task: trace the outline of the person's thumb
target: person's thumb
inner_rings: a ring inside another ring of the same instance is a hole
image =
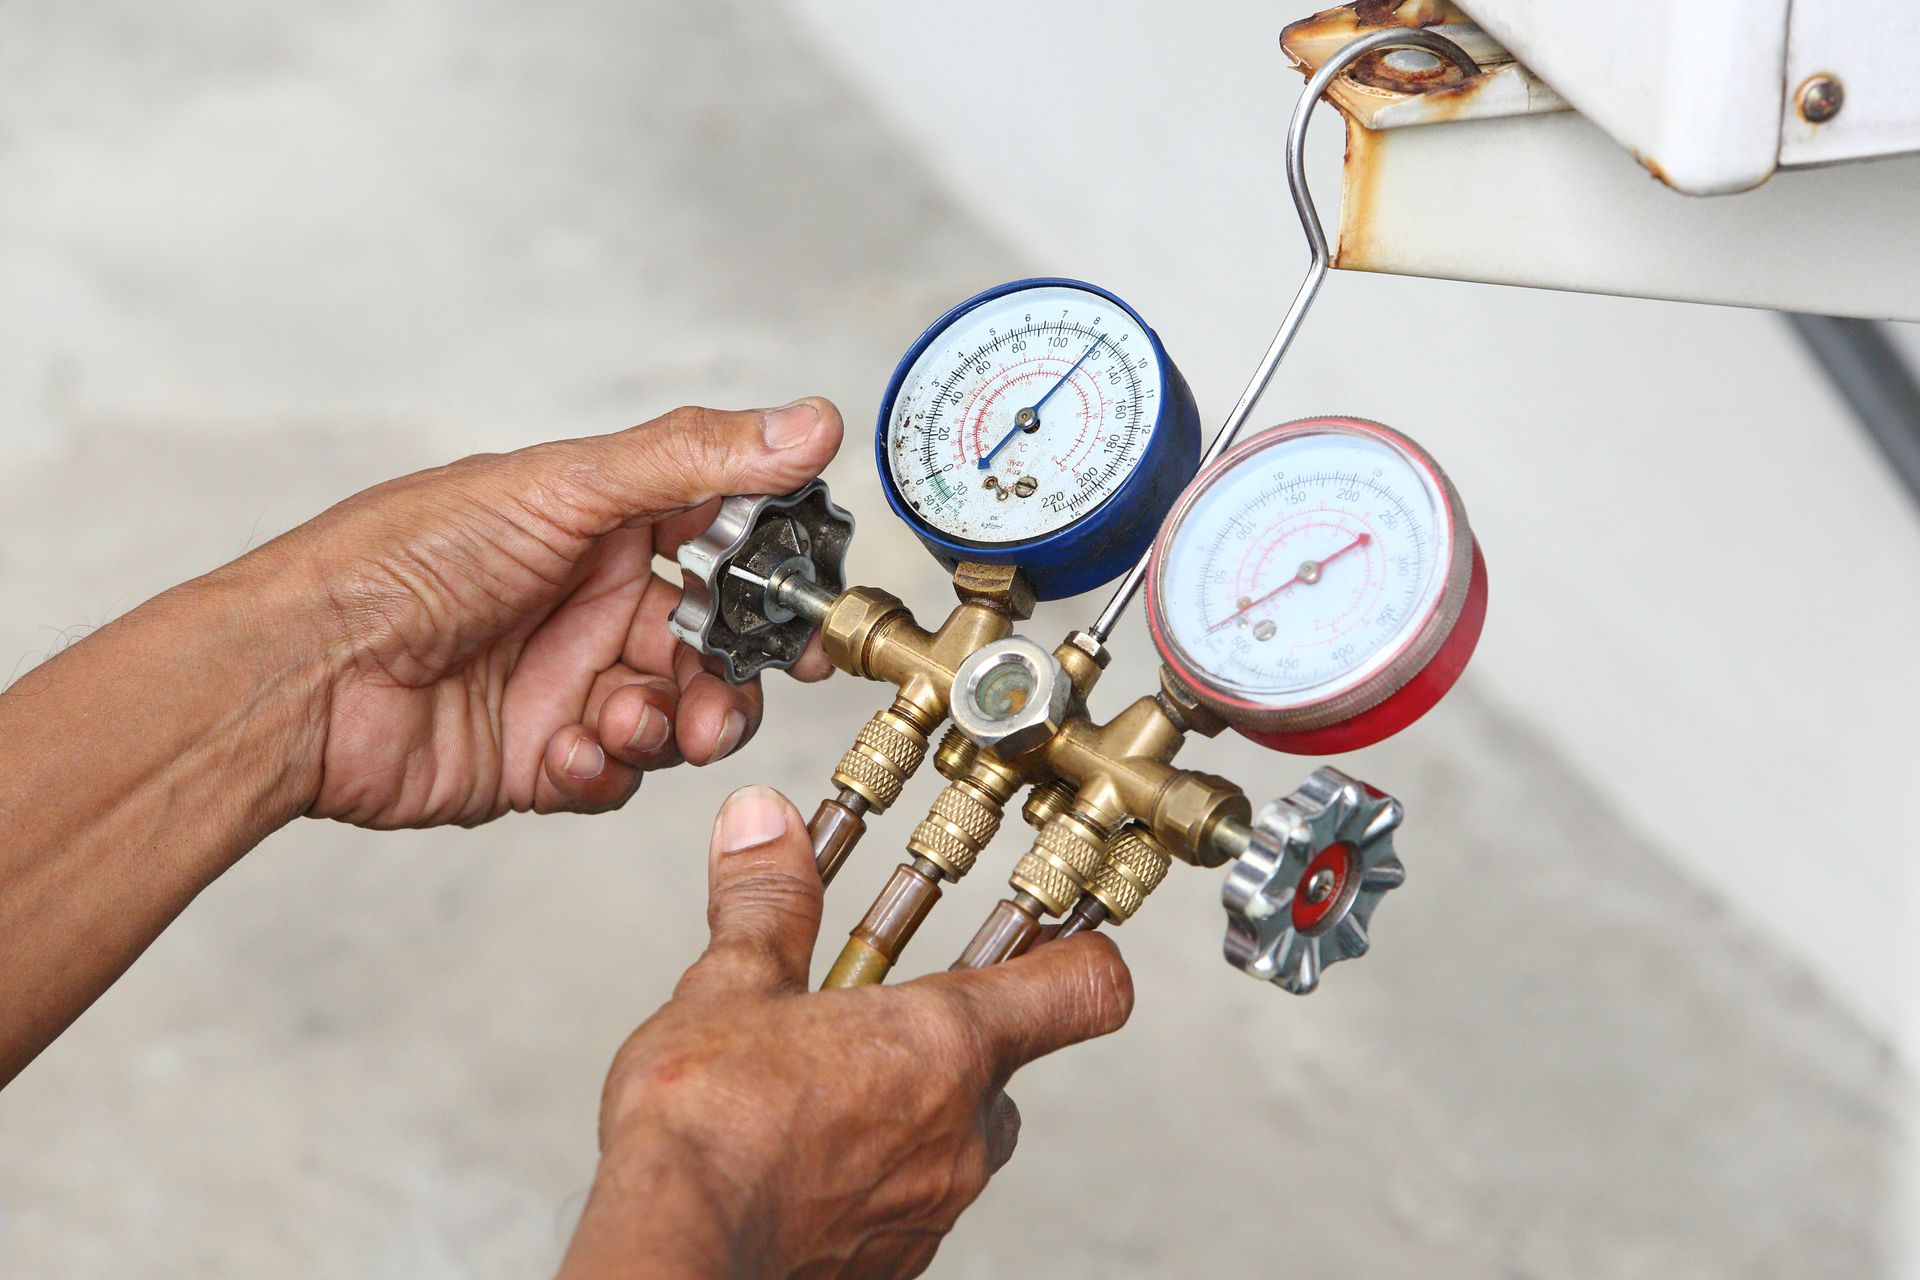
[[[656,519],[728,495],[790,492],[817,476],[839,447],[843,429],[840,412],[828,400],[814,397],[769,410],[726,411],[692,407],[677,409],[655,420],[621,432],[542,447],[565,473],[560,486],[589,532],[603,532],[629,522]]]
[[[687,975],[687,984],[756,990],[805,990],[821,919],[823,888],[816,869],[807,828],[792,804],[776,790],[758,785],[739,789],[727,798],[716,821],[709,853],[709,918],[711,941],[707,952]]]

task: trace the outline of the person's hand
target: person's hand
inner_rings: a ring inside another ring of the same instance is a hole
[[[647,771],[680,762],[709,763],[732,752],[753,733],[762,711],[759,685],[728,686],[665,629],[680,588],[654,576],[654,561],[706,527],[723,495],[790,491],[817,475],[841,442],[841,416],[829,402],[812,398],[772,412],[683,409],[618,434],[543,444],[510,454],[473,457],[363,491],[265,549],[291,567],[319,599],[325,663],[321,765],[311,814],[377,827],[482,822],[509,811],[601,811],[621,805]],[[794,675],[817,680],[830,673],[816,639]]]
[[[1132,981],[1115,947],[1102,935],[1077,935],[986,971],[936,974],[900,985],[807,994],[809,963],[820,923],[822,891],[801,817],[777,791],[751,786],[729,797],[716,824],[710,854],[710,947],[681,981],[672,1000],[634,1033],[616,1055],[601,1104],[601,1167],[561,1275],[575,1280],[601,1276],[913,1276],[926,1268],[944,1234],[1013,1152],[1020,1117],[1003,1088],[1015,1069],[1053,1050],[1119,1029],[1132,1010]]]

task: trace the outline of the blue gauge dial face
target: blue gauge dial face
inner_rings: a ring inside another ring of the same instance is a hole
[[[1066,285],[1042,285],[989,298],[932,336],[901,378],[884,427],[883,456],[901,501],[932,530],[952,540],[988,547],[1025,542],[1055,533],[1097,510],[1124,485],[1146,455],[1167,389],[1152,337],[1123,306],[1099,294]]]

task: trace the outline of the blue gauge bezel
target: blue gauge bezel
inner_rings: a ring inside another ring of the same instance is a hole
[[[881,402],[875,433],[875,461],[888,503],[942,565],[950,570],[962,560],[1023,568],[1039,599],[1059,599],[1089,591],[1121,575],[1145,554],[1165,516],[1198,469],[1200,434],[1198,411],[1190,390],[1158,335],[1128,303],[1104,288],[1063,276],[1015,280],[981,292],[953,307],[928,326],[896,366]],[[977,308],[1014,292],[1053,287],[1076,289],[1104,299],[1123,310],[1147,335],[1164,387],[1144,451],[1124,482],[1093,510],[1038,538],[985,546],[942,533],[911,508],[900,493],[887,456],[887,428],[905,378],[930,345],[957,321]]]

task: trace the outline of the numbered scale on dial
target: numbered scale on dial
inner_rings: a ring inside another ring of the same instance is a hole
[[[1392,735],[1429,710],[1456,680],[1476,645],[1486,610],[1486,570],[1460,497],[1441,467],[1412,440],[1378,423],[1325,416],[1274,428],[1238,444],[1205,470],[1182,497],[1155,545],[1147,582],[1148,623],[1159,653],[1176,683],[1244,734],[1277,750],[1317,755],[1355,749]]]
[[[962,560],[1019,565],[1043,600],[1074,595],[1116,577],[1145,553],[1162,518],[1197,468],[1200,428],[1192,394],[1152,329],[1120,298],[1093,285],[1062,279],[1015,281],[969,299],[934,322],[899,363],[883,399],[876,436],[877,460],[888,502],[948,568]]]

